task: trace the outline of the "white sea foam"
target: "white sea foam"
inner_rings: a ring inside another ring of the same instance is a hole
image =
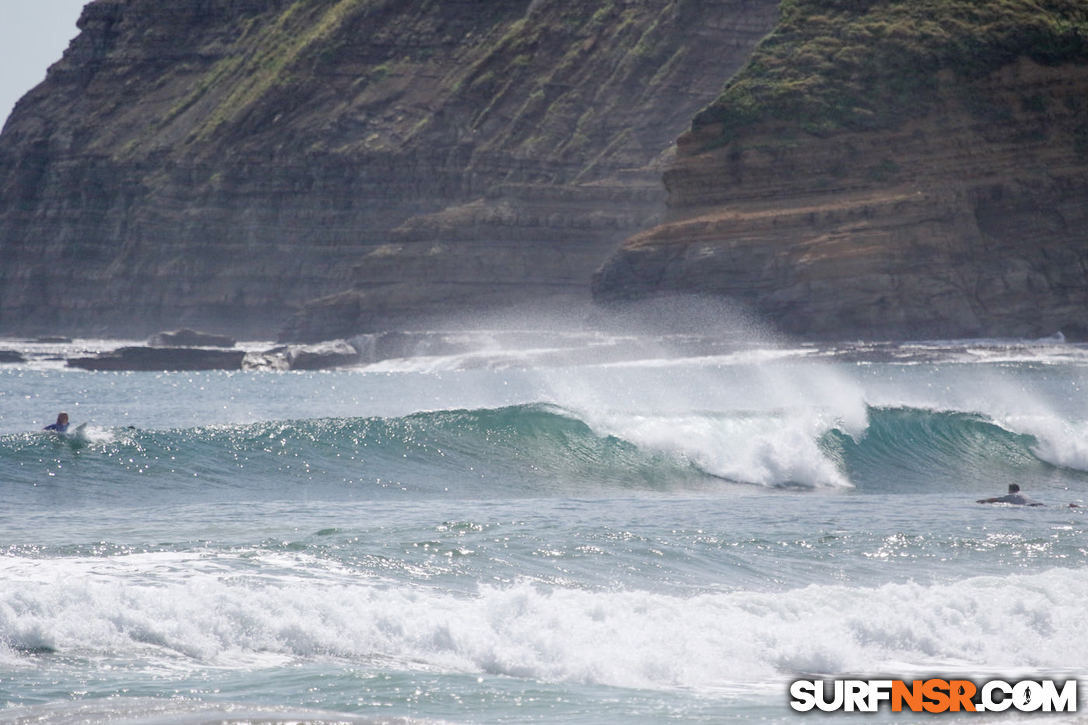
[[[482,350],[449,355],[392,358],[360,366],[360,370],[369,373],[418,373],[427,374],[453,371],[479,369],[501,369],[515,367],[531,367],[537,357],[559,352],[553,349],[540,350]]]
[[[1059,672],[1085,668],[1088,656],[1079,637],[1088,583],[1076,570],[1056,569],[1026,576],[982,577],[929,585],[909,583],[867,587],[817,585],[781,592],[743,591],[680,596],[642,591],[597,591],[574,588],[544,588],[528,583],[481,587],[471,597],[437,589],[336,577],[306,580],[288,572],[258,577],[232,576],[211,566],[187,574],[143,560],[126,562],[135,576],[71,576],[89,560],[38,560],[38,565],[54,576],[6,577],[0,604],[0,657],[12,665],[22,649],[49,650],[85,657],[115,657],[167,667],[203,666],[257,668],[291,659],[333,657],[363,664],[532,678],[543,681],[668,690],[707,690],[780,681],[799,673],[844,673],[999,672],[1022,668]]]
[[[752,347],[721,354],[690,356],[671,356],[655,358],[643,358],[614,362],[601,363],[602,368],[674,368],[682,373],[682,368],[758,365],[805,358],[815,355],[817,351],[813,348]]]
[[[76,429],[72,429],[72,436],[80,441],[95,444],[106,444],[114,442],[117,438],[117,432],[92,424],[87,425]]]
[[[1009,416],[1003,421],[1006,427],[1017,432],[1031,435],[1038,441],[1032,450],[1040,459],[1057,466],[1084,471],[1088,471],[1088,421],[1077,421],[1065,420],[1052,415],[1046,416]]]
[[[587,414],[587,422],[599,432],[616,436],[646,449],[666,452],[690,461],[706,472],[734,481],[768,486],[795,485],[818,487],[850,487],[850,483],[833,461],[820,450],[817,440],[835,424],[816,413],[805,417],[796,415],[722,416],[716,415],[652,416],[618,413],[606,414]]]
[[[834,427],[859,438],[868,427],[868,414],[861,388],[846,376],[821,362],[802,361],[791,365],[756,364],[719,367],[672,366],[540,373],[549,398],[574,413],[601,434],[613,435],[649,450],[656,450],[688,460],[709,473],[738,482],[772,486],[850,487],[849,480],[819,447],[820,438]]]

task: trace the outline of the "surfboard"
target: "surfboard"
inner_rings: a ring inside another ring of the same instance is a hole
[[[57,432],[57,437],[63,439],[74,445],[78,445],[89,441],[87,430],[87,423],[81,423],[80,425],[63,432]]]
[[[88,424],[86,422],[72,428],[62,431],[55,430],[51,431],[58,435],[68,437],[74,437],[83,435]]]

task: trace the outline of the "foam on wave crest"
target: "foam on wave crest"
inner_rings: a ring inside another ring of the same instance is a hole
[[[668,452],[679,460],[685,460],[711,475],[731,481],[772,487],[845,488],[853,485],[832,459],[820,449],[819,439],[835,425],[817,415],[808,417],[772,413],[729,415],[707,413],[701,415],[661,416],[616,414],[595,416],[593,427],[611,433],[644,449]]]
[[[1004,421],[1006,425],[1034,439],[1031,449],[1037,457],[1055,466],[1082,471],[1088,471],[1088,421],[1067,421],[1054,416],[1010,416]]]

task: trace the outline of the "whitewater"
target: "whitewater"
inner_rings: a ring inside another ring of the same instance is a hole
[[[457,353],[415,355],[322,372],[84,372],[63,367],[64,356],[123,344],[115,341],[3,342],[29,360],[0,368],[0,721],[15,723],[405,722],[508,723],[792,722],[788,683],[811,677],[1087,678],[1084,630],[1088,603],[1088,347],[1055,339],[819,345],[697,335],[509,328],[453,331]],[[1014,482],[1044,507],[985,505],[975,500],[1001,494]],[[63,438],[40,430],[63,409],[86,429]],[[933,718],[884,712],[881,722],[928,722]],[[844,713],[821,721],[864,722],[871,716]]]

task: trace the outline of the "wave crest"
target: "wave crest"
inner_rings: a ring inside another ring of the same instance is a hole
[[[392,418],[327,418],[159,431],[103,430],[75,443],[40,433],[0,436],[0,475],[13,484],[84,484],[83,494],[129,487],[154,493],[183,490],[198,482],[203,490],[311,486],[365,497],[404,492],[479,495],[536,495],[617,487],[665,490],[730,482],[772,487],[856,487],[860,490],[992,489],[1030,473],[1081,476],[1088,463],[1083,441],[1053,421],[1034,421],[1020,432],[975,413],[892,407],[868,409],[868,425],[862,432],[816,409],[802,416],[790,411],[642,415],[619,412],[580,414],[551,405],[535,404],[491,409],[433,411]]]

